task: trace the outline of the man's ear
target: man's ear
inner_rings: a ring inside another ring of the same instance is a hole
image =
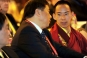
[[[75,14],[73,10],[72,13],[72,17],[76,15]]]
[[[72,20],[77,20],[76,15],[72,10]]]
[[[35,12],[35,13],[39,18],[41,14],[41,10],[40,9],[36,9]]]

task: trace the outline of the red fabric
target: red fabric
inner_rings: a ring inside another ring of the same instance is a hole
[[[68,43],[67,46],[68,47],[78,52],[85,54],[87,54],[87,42],[86,38],[85,38],[78,32],[72,28],[71,29],[70,38]],[[52,37],[54,41],[61,44],[61,42],[58,35],[58,28],[56,22],[54,25],[50,30]]]

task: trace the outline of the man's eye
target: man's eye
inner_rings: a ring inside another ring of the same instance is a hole
[[[65,13],[65,15],[68,15],[68,13]]]
[[[58,14],[59,17],[61,14]]]

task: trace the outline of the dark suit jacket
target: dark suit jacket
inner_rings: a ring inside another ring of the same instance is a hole
[[[4,52],[2,52],[4,57],[7,58],[7,56],[10,58],[19,58],[18,55],[11,48],[10,46],[5,46],[2,49]],[[4,52],[6,52],[4,53]],[[8,55],[6,56],[6,55]],[[6,53],[6,54],[5,54]]]
[[[44,44],[43,40],[40,33],[38,31],[31,23],[28,23],[24,21],[21,25],[17,31],[17,32],[14,37],[12,42],[11,47],[15,50],[13,51],[17,52],[18,55],[22,58],[22,57],[29,58],[29,57],[32,58],[58,58],[53,55],[52,54],[49,50],[49,49],[46,44]],[[53,42],[52,39],[52,38],[49,32],[48,32],[45,28],[44,31],[46,35],[49,39],[53,45],[55,45],[58,52],[59,56],[66,58],[83,58],[84,55],[80,54],[70,50],[69,49],[58,44]]]

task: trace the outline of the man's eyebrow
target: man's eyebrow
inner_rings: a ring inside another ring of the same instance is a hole
[[[67,11],[64,13],[68,13],[70,11]]]
[[[60,13],[62,12],[58,12],[56,13]]]
[[[67,11],[63,13],[68,13],[70,11]],[[62,12],[58,12],[56,13],[60,13]]]

